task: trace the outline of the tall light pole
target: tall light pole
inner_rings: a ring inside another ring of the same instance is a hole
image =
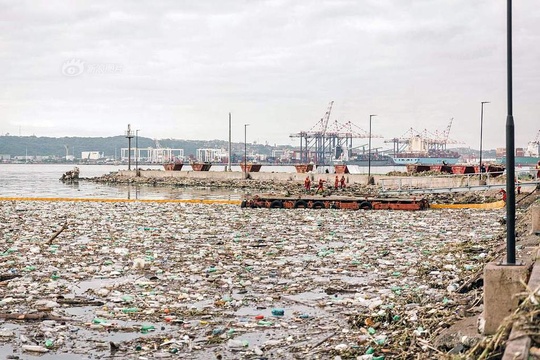
[[[136,131],[136,135],[135,137],[136,141],[135,148],[135,157],[136,167],[135,165],[136,172],[136,176],[138,176],[138,160],[139,156],[138,151],[138,132],[141,130],[137,129]]]
[[[370,184],[371,178],[370,174],[371,162],[371,131],[372,117],[378,116],[376,115],[368,115],[370,116],[369,121],[369,132],[368,151],[368,184]]]
[[[232,152],[231,139],[231,114],[229,111],[229,134],[228,153],[228,171],[231,172],[231,156]]]
[[[479,171],[481,174],[482,170],[482,147],[483,127],[483,113],[484,104],[491,103],[488,101],[482,101],[481,104],[481,118],[480,137],[480,143],[479,162]]]
[[[244,142],[245,146],[244,157],[244,179],[248,178],[247,177],[247,126],[249,126],[249,124],[244,124],[245,131],[244,132],[245,137]]]
[[[514,132],[513,103],[512,80],[512,0],[507,0],[507,104],[508,112],[506,120],[506,183],[507,201],[506,205],[507,231],[507,265],[516,265],[515,223],[515,153]]]
[[[131,139],[134,137],[131,129],[131,125],[129,123],[128,125],[128,129],[127,129],[125,137],[128,139],[128,171],[132,170],[131,169]]]

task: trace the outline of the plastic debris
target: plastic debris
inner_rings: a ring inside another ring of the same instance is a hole
[[[55,202],[5,202],[0,205],[0,231],[4,245],[0,267],[3,274],[22,275],[6,281],[4,297],[0,299],[0,313],[34,314],[43,311],[60,320],[45,320],[38,326],[17,319],[16,326],[0,329],[0,338],[27,339],[21,346],[24,351],[65,353],[105,355],[113,349],[117,358],[134,351],[142,358],[166,357],[195,358],[222,352],[225,358],[263,357],[270,353],[277,358],[286,358],[289,351],[303,357],[335,358],[383,359],[384,350],[425,352],[419,340],[431,338],[439,328],[468,311],[472,302],[463,287],[488,261],[497,242],[492,227],[504,210],[475,211],[470,209],[409,212],[320,210],[276,211],[272,209],[242,209],[238,206],[175,203]],[[65,222],[68,226],[48,245],[47,240]],[[41,346],[32,344],[34,338],[42,339]],[[409,339],[416,347],[408,349]]]

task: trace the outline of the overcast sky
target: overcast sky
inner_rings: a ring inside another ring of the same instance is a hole
[[[369,114],[374,114],[371,131],[388,139],[406,134],[409,129],[441,134],[454,118],[449,138],[464,143],[459,145],[479,149],[480,139],[481,101],[491,101],[484,108],[483,149],[504,147],[507,109],[506,0],[276,0],[64,1],[0,1],[0,134],[45,136],[112,136],[124,134],[129,122],[143,136],[152,138],[205,139],[228,139],[228,112],[232,113],[232,141],[243,142],[246,122],[248,142],[296,145],[299,141],[288,136],[301,131],[316,130],[331,101],[335,101],[329,122],[352,122],[360,133],[369,129]],[[516,147],[525,147],[540,129],[540,7],[536,0],[513,1],[514,110]],[[374,146],[385,146],[382,138],[374,141]],[[355,144],[367,143],[367,139],[358,139]]]

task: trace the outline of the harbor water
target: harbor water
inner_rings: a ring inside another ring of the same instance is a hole
[[[188,188],[173,188],[130,185],[110,185],[91,182],[83,179],[96,177],[120,170],[127,170],[127,165],[84,165],[62,164],[0,164],[0,197],[79,198],[126,199],[211,199],[238,200],[244,195],[240,189],[220,189],[206,188],[202,189]],[[79,169],[81,181],[72,183],[68,182],[64,183],[58,179],[66,172],[72,170],[76,165]],[[294,166],[277,166],[263,165],[260,172],[295,172]],[[385,174],[391,171],[403,171],[403,167],[384,166],[386,167],[371,167],[371,174]],[[140,169],[163,170],[162,165],[140,165]],[[355,173],[367,173],[367,167],[352,166],[351,170]],[[209,171],[225,171],[225,165],[215,165]],[[231,170],[241,172],[240,166],[232,166]],[[190,171],[190,165],[185,165],[183,170]],[[329,168],[330,173],[333,169]]]

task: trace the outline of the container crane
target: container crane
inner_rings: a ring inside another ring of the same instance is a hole
[[[344,124],[339,123],[336,119],[329,127],[330,117],[334,101],[331,101],[325,114],[309,131],[303,131],[290,135],[291,138],[300,138],[300,162],[314,162],[319,165],[324,164],[331,164],[337,149],[347,149],[352,148],[352,138],[368,138],[367,132],[363,131],[359,132],[353,129],[353,125],[350,121]],[[376,135],[372,135],[372,137],[381,137]]]

